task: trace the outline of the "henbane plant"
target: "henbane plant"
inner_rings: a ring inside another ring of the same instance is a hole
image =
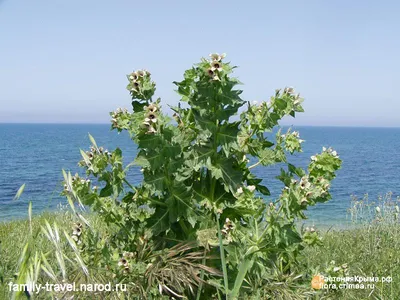
[[[221,293],[232,299],[247,293],[271,280],[271,269],[278,265],[283,272],[289,274],[304,244],[319,244],[317,232],[299,232],[296,225],[297,220],[306,218],[307,207],[330,200],[330,183],[341,164],[338,154],[329,148],[312,157],[306,171],[287,162],[287,156],[303,150],[299,133],[290,129],[283,134],[280,129],[272,141],[265,135],[278,126],[281,119],[303,111],[301,97],[290,87],[279,90],[266,102],[251,104],[241,99],[240,81],[231,76],[235,67],[225,60],[225,55],[211,54],[209,59],[205,59],[185,72],[183,80],[174,83],[181,98],[179,105],[171,108],[174,112],[173,119],[163,112],[160,98],[154,99],[155,85],[148,70],[138,70],[128,75],[128,89],[132,97],[132,111],[119,109],[111,114],[112,130],[128,131],[138,150],[135,160],[124,168],[120,149],[109,152],[98,146],[92,137],[91,151],[81,151],[83,159],[80,163],[92,181],[66,173],[64,193],[71,203],[76,202],[84,206],[89,206],[111,226],[119,230],[108,239],[107,246],[111,253],[108,259],[116,269],[124,252],[137,253],[131,260],[136,266],[136,275],[145,279],[155,260],[136,256],[146,243],[154,251],[168,250],[183,242],[196,243],[195,251],[203,249],[207,255],[202,258],[202,268],[198,267],[193,290],[184,284],[163,282],[156,286],[146,286],[148,292],[175,295],[188,295],[200,297]],[[270,191],[251,170],[257,167],[279,164],[286,165],[276,177],[285,187],[273,202],[267,204],[263,196],[270,196]],[[126,180],[132,166],[139,166],[143,175],[142,183],[135,185]],[[127,272],[117,273],[120,279],[129,276],[129,267]],[[217,269],[223,272],[222,278],[211,271]],[[97,181],[98,188],[91,185]],[[256,162],[250,165],[250,158]]]

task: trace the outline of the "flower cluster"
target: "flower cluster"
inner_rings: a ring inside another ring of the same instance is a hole
[[[234,225],[232,221],[228,218],[227,217],[223,226],[223,229],[220,231],[225,235],[226,235],[234,229]]]
[[[83,225],[81,223],[77,222],[78,223],[74,223],[72,227],[73,230],[72,235],[72,239],[78,244],[82,243],[81,242],[81,238]]]
[[[286,186],[283,190],[284,195],[288,195],[290,193],[294,191],[299,198],[298,203],[303,206],[310,205],[314,205],[316,198],[322,197],[326,197],[330,188],[330,184],[328,180],[322,177],[315,178],[315,180],[308,175],[305,175],[300,178],[300,181],[293,179],[292,178],[290,187]]]
[[[129,76],[129,80],[130,80],[132,85],[131,90],[132,91],[139,93],[141,86],[143,82],[143,78],[146,76],[150,76],[151,75],[149,71],[143,70],[133,71]]]
[[[328,148],[324,147],[322,148],[323,152],[325,152],[333,156],[334,157],[339,158],[339,156],[336,151],[335,151],[330,147]]]
[[[128,111],[126,108],[122,109],[123,108],[118,108],[117,110],[111,113],[110,112],[111,118],[112,128],[119,128],[118,120],[122,118],[120,117],[123,115],[128,115]]]
[[[314,226],[310,226],[312,227],[307,227],[305,228],[305,232],[312,232],[310,233],[316,232],[316,230]]]
[[[87,167],[89,168],[97,162],[101,160],[107,162],[112,157],[112,153],[102,147],[98,147],[91,146],[89,151],[85,151],[86,159],[84,156],[84,159],[79,162],[78,165],[81,166]]]
[[[80,178],[78,174],[76,174],[71,178],[72,184],[72,186],[69,186],[66,182],[64,185],[64,192],[67,193],[71,192],[71,189],[77,187],[75,186],[89,187],[91,183],[91,181],[90,179],[86,179]]]
[[[90,149],[91,150],[86,152],[90,160],[93,160],[95,156],[95,155],[100,154],[98,155],[102,155],[104,154],[110,157],[111,157],[112,153],[102,147],[97,148],[93,146],[91,146]]]
[[[246,187],[247,190],[251,192],[251,193],[255,191],[256,187],[254,185],[250,185]],[[239,187],[236,192],[237,196],[238,195],[244,194],[242,193],[244,192],[242,187]]]
[[[296,95],[294,88],[292,87],[285,87],[283,91],[283,94],[289,95],[294,97],[294,100],[298,100],[300,99],[300,95],[298,92]]]
[[[294,153],[295,151],[300,152],[302,151],[301,144],[306,141],[300,138],[299,132],[297,131],[290,132],[290,130],[285,134],[281,135],[281,136],[284,140],[285,147],[290,153]]]
[[[152,134],[156,132],[156,127],[158,119],[158,114],[159,108],[157,104],[153,103],[152,102],[149,106],[145,106],[144,108],[144,112],[145,118],[143,123],[142,124],[145,129],[146,129],[148,134]]]
[[[118,262],[118,266],[122,269],[123,273],[128,273],[130,271],[129,262],[128,258],[132,258],[134,257],[134,253],[130,252],[124,252],[122,256]]]
[[[301,104],[304,99],[300,97],[300,93],[295,93],[295,91],[293,87],[286,87],[283,89],[283,93],[281,89],[276,89],[275,92],[275,97],[278,98],[282,98],[289,97],[291,100],[294,106],[294,107],[298,107]]]
[[[214,80],[220,81],[220,75],[223,70],[223,66],[222,59],[224,59],[226,55],[225,53],[224,53],[220,55],[218,53],[214,53],[209,55],[211,59],[209,63],[209,67],[207,69],[207,74]]]
[[[155,83],[151,81],[150,75],[151,75],[149,71],[145,70],[137,70],[126,76],[128,77],[129,83],[127,87],[131,94],[133,98],[144,100],[148,100],[154,95],[155,89]]]

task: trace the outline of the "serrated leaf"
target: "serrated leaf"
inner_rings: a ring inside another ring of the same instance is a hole
[[[238,122],[230,123],[220,126],[218,131],[216,135],[216,141],[218,145],[221,145],[224,151],[227,158],[230,155],[231,149],[235,147],[237,144],[237,137],[239,132],[239,128],[238,127],[240,123],[240,121]]]
[[[169,219],[171,223],[176,222],[179,217],[183,217],[187,218],[188,214],[188,211],[193,211],[195,207],[192,204],[192,193],[190,192],[191,188],[186,186],[182,183],[175,182],[169,189],[170,193],[169,197],[167,198],[166,203],[168,205],[169,213]]]
[[[227,159],[222,159],[218,161],[214,166],[208,161],[207,167],[211,172],[213,177],[217,179],[222,179],[224,185],[224,189],[227,191],[231,191],[234,195],[242,182],[242,178],[243,176],[242,172],[237,170],[233,168],[234,159],[230,158],[225,158]]]
[[[157,235],[169,229],[170,228],[169,224],[170,226],[168,215],[168,210],[163,210],[161,215],[160,216],[157,212],[148,220],[151,221],[153,220],[154,222],[151,226],[151,228],[153,232],[153,234]]]

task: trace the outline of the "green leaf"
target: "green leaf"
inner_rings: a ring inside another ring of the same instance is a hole
[[[182,183],[178,182],[174,182],[174,184],[169,187],[170,194],[166,201],[169,211],[169,219],[171,223],[175,222],[181,217],[187,219],[188,215],[188,211],[193,211],[195,207],[192,203],[192,198],[191,187],[187,187]]]
[[[208,161],[207,167],[211,172],[213,177],[217,179],[222,179],[226,191],[230,191],[234,194],[242,183],[242,179],[243,175],[242,172],[237,170],[233,168],[235,161],[233,158],[225,158],[219,160],[214,166]]]
[[[147,172],[149,173],[145,173],[144,180],[144,182],[145,186],[149,187],[152,193],[161,192],[164,190],[165,186],[165,178],[164,173],[160,172]]]
[[[270,191],[269,190],[266,186],[260,185],[256,185],[256,190],[263,194],[264,195],[268,196],[270,195]]]
[[[239,128],[238,127],[240,123],[240,121],[238,122],[230,123],[222,125],[219,128],[216,135],[216,141],[218,145],[221,145],[223,150],[224,150],[226,157],[229,157],[232,148],[236,146],[237,146],[237,137],[239,132]]]
[[[91,142],[96,149],[98,149],[98,147],[94,138],[89,134],[88,133],[89,137],[89,138]]]
[[[81,156],[82,156],[84,160],[86,165],[89,166],[91,166],[91,162],[87,154],[81,149],[80,150]]]
[[[275,98],[275,103],[278,108],[282,110],[286,109],[287,106],[287,102],[284,100],[280,98]]]
[[[168,218],[169,213],[168,210],[162,209],[159,208],[156,212],[150,219],[149,221],[154,221],[154,223],[152,223],[151,228],[153,232],[154,235],[157,235],[163,232],[164,232],[170,228],[169,217]]]
[[[138,144],[139,148],[146,149],[154,149],[158,148],[163,145],[163,141],[161,136],[158,134],[140,134],[142,135],[138,135],[139,139]]]
[[[250,269],[254,262],[254,260],[250,259],[245,259],[240,263],[239,267],[237,277],[236,277],[234,286],[231,293],[231,298],[233,299],[237,299],[238,295],[239,295],[240,289],[242,286],[243,281],[249,269]]]

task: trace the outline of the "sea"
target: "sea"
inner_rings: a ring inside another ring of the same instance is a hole
[[[88,133],[94,137],[98,145],[112,151],[118,146],[123,152],[125,165],[133,160],[137,152],[137,147],[125,132],[119,134],[115,131],[111,131],[109,124],[0,124],[0,222],[28,217],[28,205],[31,200],[34,214],[62,209],[67,209],[67,200],[59,194],[62,192],[63,169],[72,173],[84,174],[82,169],[76,165],[81,158],[79,149],[88,150],[90,145]],[[352,222],[349,210],[356,199],[360,200],[368,197],[369,201],[375,201],[391,192],[393,200],[400,195],[400,128],[338,127],[296,127],[292,128],[300,132],[300,137],[305,140],[302,152],[289,157],[289,162],[304,168],[308,165],[311,156],[321,151],[323,147],[333,147],[343,161],[342,168],[338,171],[331,188],[332,199],[328,202],[311,207],[306,212],[308,219],[306,223],[321,227],[332,226],[342,227]],[[277,198],[283,186],[276,178],[282,165],[275,165],[270,167],[257,166],[253,171],[271,191],[271,196],[265,198],[268,202]],[[133,168],[128,174],[128,180],[135,184],[141,183],[142,175],[138,168]],[[20,198],[14,201],[14,197],[22,184],[26,186]]]

